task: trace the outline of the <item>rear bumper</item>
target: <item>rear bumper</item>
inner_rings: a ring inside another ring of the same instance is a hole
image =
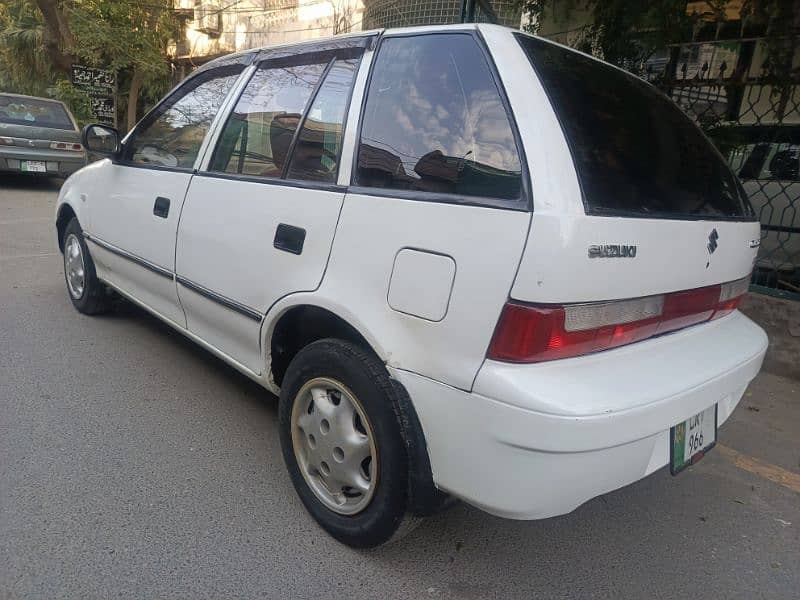
[[[439,487],[488,512],[508,518],[525,519],[544,518],[570,512],[589,499],[632,483],[669,463],[669,428],[717,402],[719,424],[725,421],[736,407],[751,379],[759,372],[768,341],[763,331],[738,311],[723,319],[622,348],[583,357],[533,365],[515,365],[487,361],[479,372],[472,394],[411,373],[394,370],[391,374],[403,383],[410,394],[424,430],[434,479]]]
[[[46,173],[29,173],[34,175],[67,177],[87,164],[86,157],[83,152],[50,151],[39,149],[28,149],[12,147],[0,148],[0,171],[23,173],[21,166],[23,161],[38,161],[46,163]]]

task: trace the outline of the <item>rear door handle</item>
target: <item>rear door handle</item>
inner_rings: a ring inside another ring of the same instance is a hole
[[[167,218],[169,213],[170,204],[170,200],[167,198],[158,196],[155,200],[153,211],[153,214],[158,217]]]
[[[298,255],[302,253],[305,238],[306,234],[306,230],[302,228],[282,223],[277,226],[273,244],[275,248],[281,250]]]

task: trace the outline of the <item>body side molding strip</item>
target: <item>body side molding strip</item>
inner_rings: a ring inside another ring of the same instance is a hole
[[[229,309],[239,313],[255,321],[261,322],[263,316],[261,313],[253,309],[231,299],[220,295],[192,281],[176,275],[176,279],[177,283],[198,294]]]
[[[256,310],[210,290],[169,270],[148,261],[93,236],[83,231],[84,238],[110,252],[137,264],[161,276],[175,281],[184,287],[252,320],[259,322],[263,319],[263,314]]]
[[[174,273],[169,270],[119,248],[91,235],[87,232],[83,232],[84,238],[89,241],[114,254],[131,261],[147,269],[156,274],[169,279],[174,279]]]

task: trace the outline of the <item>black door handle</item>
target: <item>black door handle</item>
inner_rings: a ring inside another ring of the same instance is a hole
[[[282,223],[280,223],[277,227],[274,239],[274,248],[299,255],[302,253],[306,233],[305,229]]]
[[[163,218],[167,218],[169,213],[170,204],[170,200],[167,198],[158,196],[156,199],[154,204],[153,213],[156,216]]]

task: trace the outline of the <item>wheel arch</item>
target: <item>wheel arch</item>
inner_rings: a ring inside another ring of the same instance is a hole
[[[65,202],[59,206],[57,214],[56,223],[57,241],[59,249],[63,254],[63,241],[65,229],[72,218],[77,218],[77,214],[73,208],[69,203]]]
[[[359,328],[351,324],[351,320],[342,317],[330,308],[310,303],[298,303],[283,308],[271,321],[266,330],[264,347],[266,351],[267,373],[271,385],[279,388],[290,362],[302,348],[315,341],[326,338],[338,338],[357,344],[377,357],[382,362],[386,362],[381,353]]]

